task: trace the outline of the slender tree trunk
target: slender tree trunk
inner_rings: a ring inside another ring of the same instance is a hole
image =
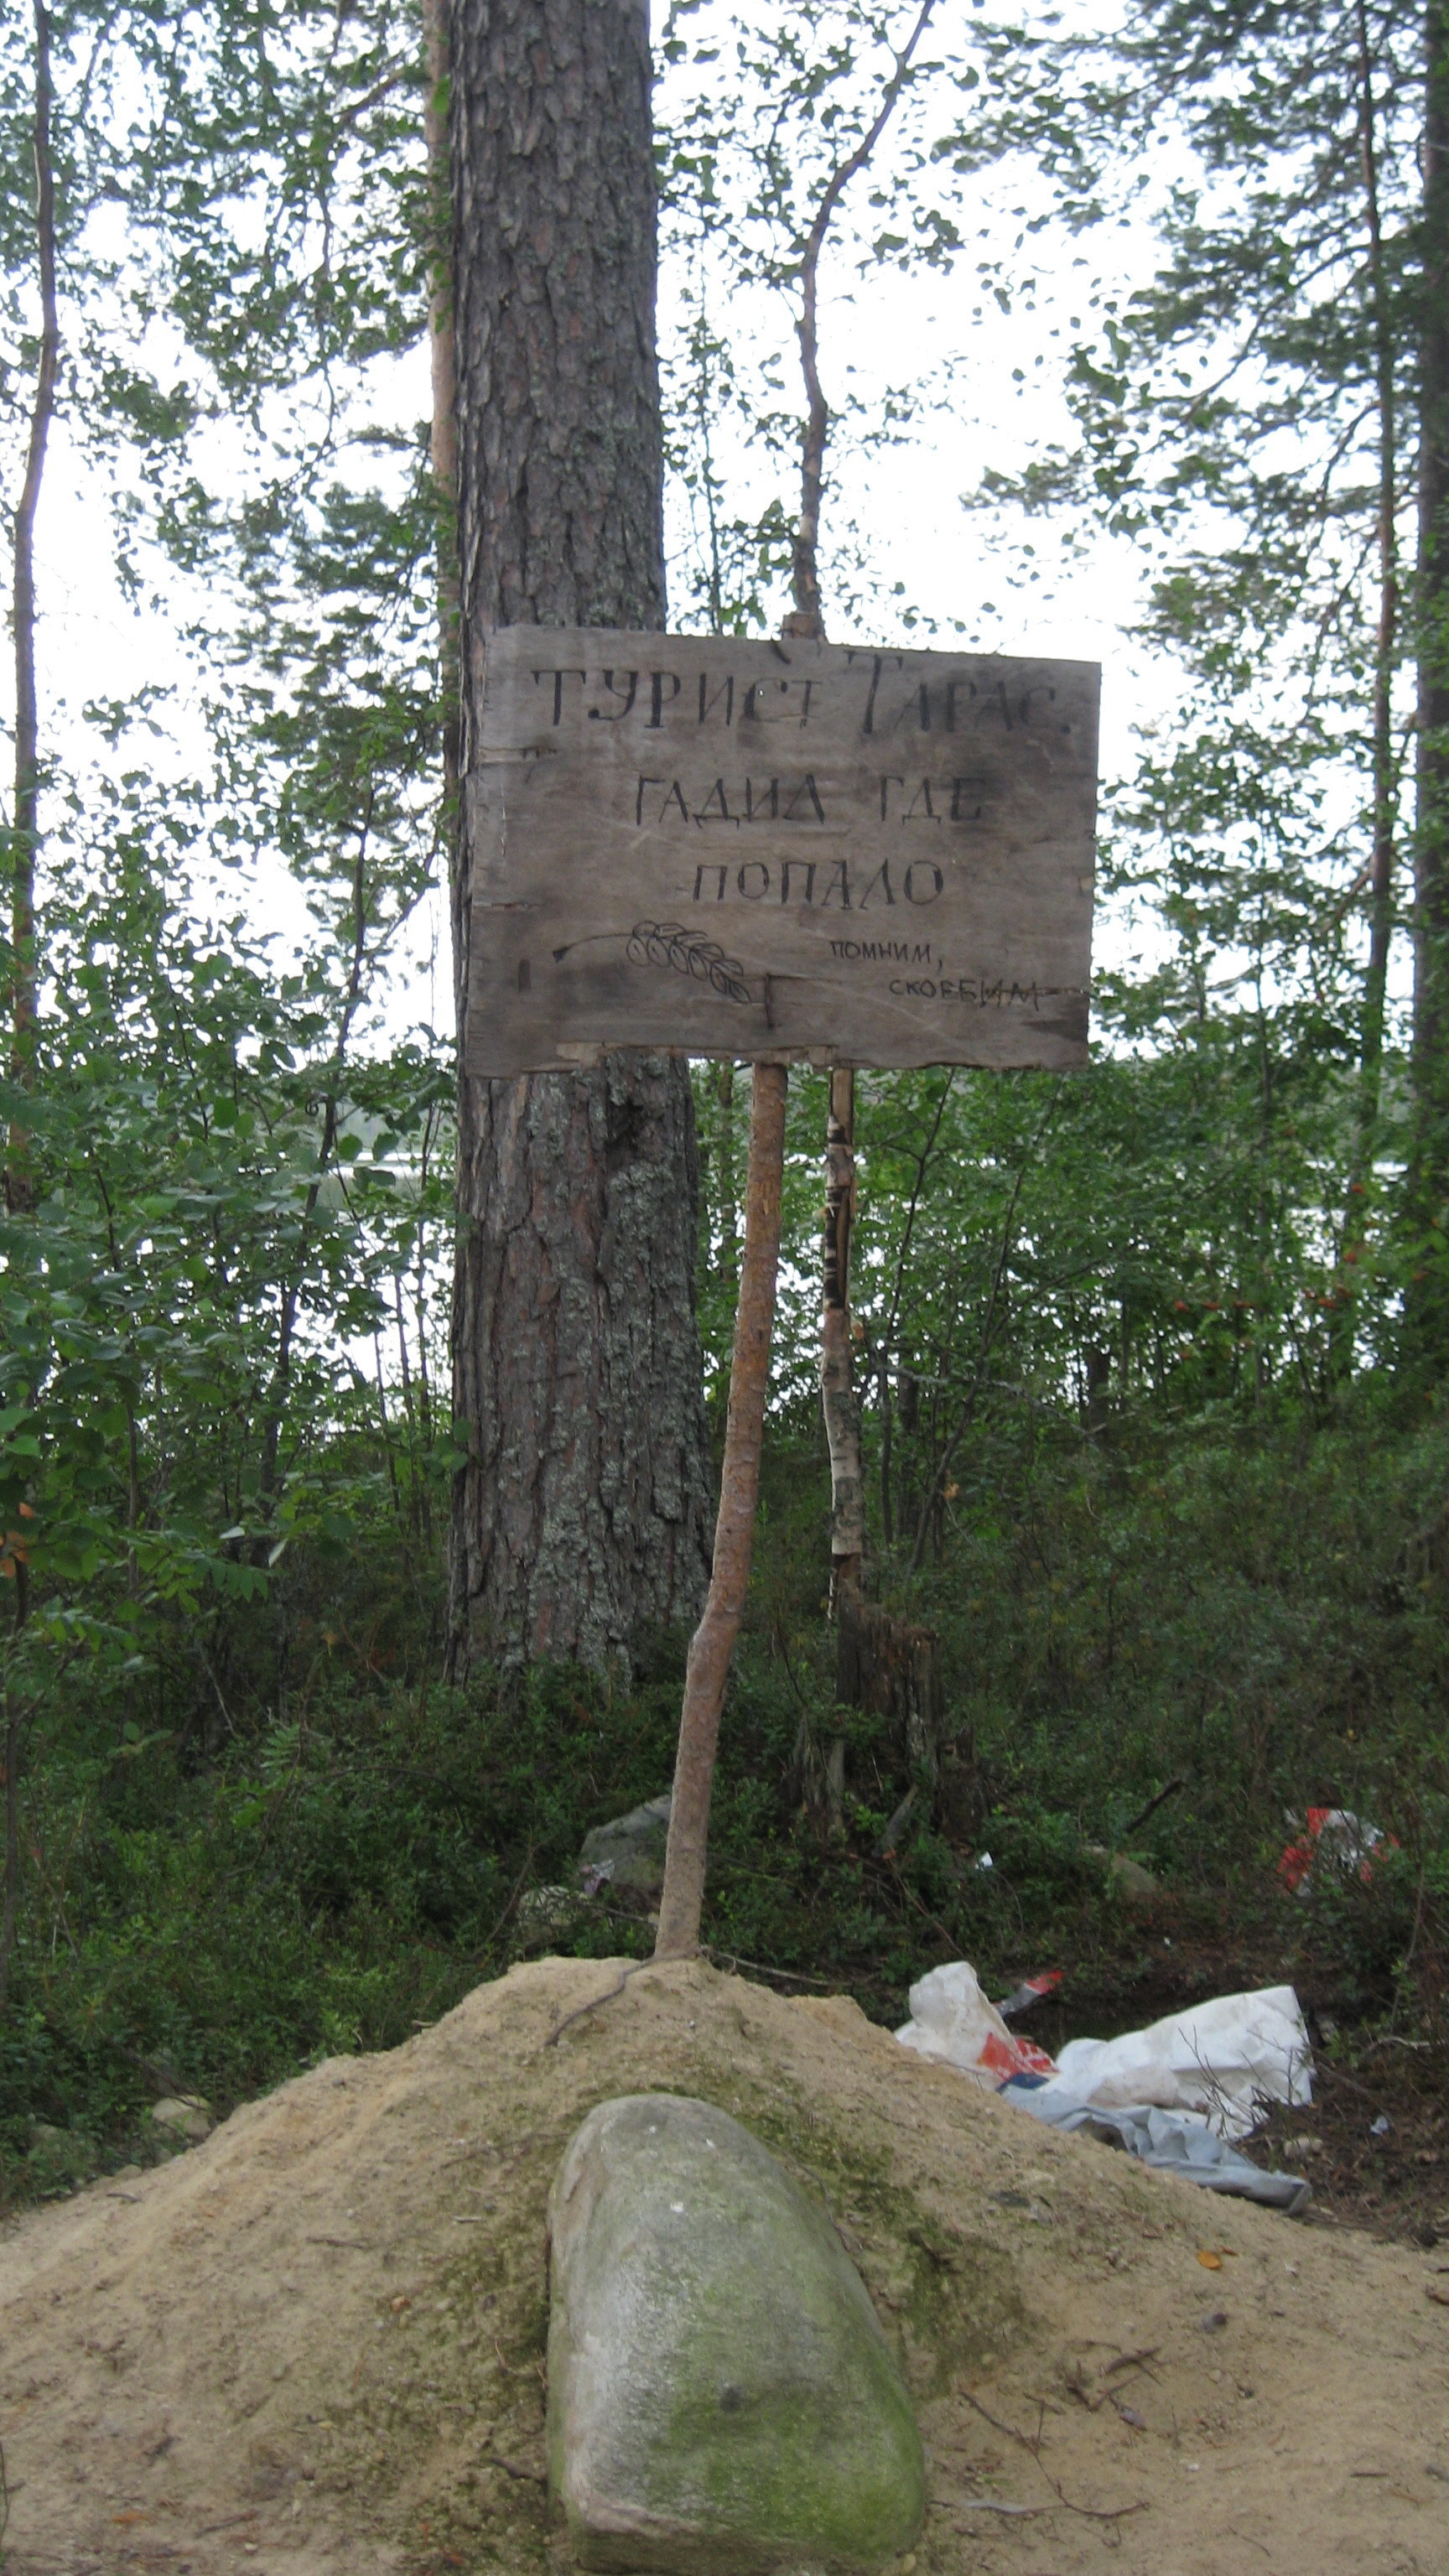
[[[5,1778],[3,1895],[0,1899],[0,2015],[7,2004],[17,1928],[20,1866],[20,1801],[21,1725],[6,1693],[6,1715],[3,1741]]]
[[[838,208],[852,180],[866,169],[906,87],[913,57],[934,12],[937,0],[921,0],[917,17],[882,92],[877,113],[858,146],[836,166],[823,189],[802,248],[799,276],[801,307],[796,326],[807,409],[801,432],[801,506],[795,534],[792,570],[793,611],[785,620],[786,635],[823,636],[818,554],[826,452],[832,415],[820,380],[818,290],[821,256]]]
[[[1399,656],[1397,343],[1383,241],[1375,64],[1366,0],[1355,0],[1359,152],[1367,231],[1377,425],[1377,608],[1371,706],[1372,760],[1371,848],[1367,872],[1369,940],[1360,1017],[1359,1074],[1344,1212],[1337,1297],[1330,1325],[1328,1366],[1331,1377],[1342,1383],[1353,1374],[1359,1317],[1357,1286],[1380,1115],[1388,974],[1394,927],[1394,891],[1400,774],[1394,735],[1394,685]]]
[[[423,0],[422,22],[427,83],[424,118],[432,238],[429,277],[429,340],[432,404],[430,458],[438,506],[439,671],[444,781],[442,832],[448,855],[450,886],[455,873],[459,771],[459,579],[458,575],[456,377],[452,266],[451,169],[447,98],[451,58],[448,0]]]
[[[52,95],[49,18],[41,0],[34,7],[34,101],[32,135],[35,193],[35,240],[41,312],[41,337],[24,478],[14,519],[12,617],[15,657],[16,703],[14,798],[10,864],[10,1059],[12,1080],[22,1094],[34,1088],[36,1019],[35,878],[38,841],[39,733],[35,651],[36,631],[34,537],[58,375],[59,337],[54,196],[51,145]],[[35,1201],[30,1141],[25,1119],[14,1115],[9,1127],[5,1177],[5,1202],[12,1214],[28,1213]]]
[[[30,1711],[23,1716],[12,1671],[0,1693],[4,1714],[3,1752],[4,1766],[4,1854],[3,1893],[0,1897],[0,2014],[8,1999],[17,1932],[20,1874],[21,1773]],[[29,1570],[24,1545],[18,1534],[0,1534],[0,1550],[7,1558],[7,1571],[14,1584],[13,1637],[17,1642],[27,1622],[29,1602]]]
[[[291,1368],[302,1296],[313,1249],[312,1228],[326,1175],[334,1162],[351,1030],[362,998],[368,922],[367,857],[371,809],[359,832],[352,882],[352,950],[347,984],[323,1100],[323,1116],[315,1169],[302,1204],[292,1263],[280,1286],[276,1352],[264,1402],[255,1501],[260,1525],[253,1548],[256,1563],[267,1562],[274,1539],[269,1527],[281,1482],[281,1445],[291,1388]]]
[[[14,798],[10,856],[9,1052],[11,1077],[21,1094],[34,1088],[36,1007],[35,890],[39,795],[39,726],[35,652],[36,634],[34,538],[49,432],[54,413],[60,349],[51,127],[53,105],[49,18],[41,0],[35,0],[32,146],[35,187],[35,236],[41,312],[41,338],[22,489],[14,519],[12,612],[16,686]],[[4,1691],[4,1864],[0,1911],[0,2014],[8,2000],[17,1932],[20,1870],[21,1771],[25,1729],[10,1683]],[[28,1215],[36,1200],[30,1136],[23,1116],[12,1116],[7,1138],[3,1196],[10,1215]],[[15,1586],[13,1624],[17,1639],[27,1620],[30,1576],[23,1543],[0,1532],[0,1546]]]
[[[879,1468],[879,1486],[882,1546],[888,1551],[893,1547],[895,1530],[892,1474],[893,1426],[893,1408],[889,1367],[886,1353],[882,1348],[877,1367],[880,1451]]]
[[[865,1508],[860,1406],[854,1382],[850,1290],[850,1257],[856,1193],[854,1142],[855,1081],[853,1068],[836,1067],[830,1074],[826,1156],[827,1186],[823,1239],[823,1307],[820,1382],[831,1474],[831,1608],[842,1627],[840,1646],[844,1655],[844,1630],[859,1595],[865,1547]],[[830,1742],[825,1771],[827,1829],[834,1835],[844,1830],[845,1742],[838,1735]]]
[[[1449,1254],[1430,1246],[1443,1229],[1449,1193],[1449,0],[1430,0],[1425,15],[1425,87],[1423,231],[1424,256],[1419,343],[1419,545],[1416,605],[1417,706],[1415,863],[1416,895],[1413,1061],[1416,1131],[1409,1203],[1415,1233],[1422,1247],[1410,1302],[1411,1334],[1425,1360],[1438,1364],[1449,1338]]]
[[[698,1175],[689,1077],[684,1063],[638,1050],[612,1055],[595,1074],[484,1082],[459,1074],[459,1239],[453,1311],[454,1411],[468,1426],[471,1458],[456,1487],[451,1549],[451,1670],[461,1675],[474,1655],[576,1658],[600,1669],[626,1655],[638,1630],[694,1617],[708,1576],[709,1518],[706,1431],[694,1291]],[[654,332],[655,219],[647,0],[455,0],[450,40],[463,780],[453,922],[460,1030],[467,988],[471,838],[467,775],[490,630],[512,623],[660,629],[664,621],[661,434]]]
[[[850,1263],[856,1181],[854,1146],[854,1073],[841,1066],[831,1073],[827,1130],[827,1189],[823,1243],[823,1323],[820,1377],[832,1483],[831,1546],[831,1596],[835,1601],[844,1587],[859,1586],[865,1545],[864,1486],[860,1439],[860,1412],[854,1384],[850,1305]]]
[[[824,1236],[821,1389],[832,1477],[831,1600],[859,1586],[864,1547],[864,1485],[860,1440],[860,1412],[853,1381],[849,1293],[849,1249],[855,1205],[854,1069],[841,1067],[831,1073],[827,1125],[827,1199]],[[818,559],[826,455],[832,417],[819,372],[819,279],[821,259],[836,214],[852,180],[865,170],[894,112],[909,77],[912,58],[934,11],[936,0],[922,0],[914,25],[883,90],[876,115],[855,150],[836,164],[823,189],[802,247],[799,276],[800,308],[796,328],[806,406],[800,445],[800,504],[792,551],[792,610],[783,622],[786,636],[824,638]],[[837,1739],[826,1765],[831,1822],[838,1827],[842,1816],[844,1747]]]
[[[784,1065],[759,1063],[754,1067],[742,1274],[736,1321],[722,1484],[711,1580],[706,1605],[689,1653],[655,1953],[660,1958],[692,1955],[698,1946],[707,1866],[708,1825],[720,1718],[729,1669],[747,1595],[758,1494],[780,1241],[784,1136],[788,1075]]]
[[[1378,1116],[1388,968],[1393,926],[1393,893],[1398,787],[1394,737],[1393,684],[1397,660],[1399,604],[1396,343],[1384,258],[1379,184],[1377,114],[1366,0],[1356,0],[1359,53],[1360,153],[1369,234],[1378,448],[1378,614],[1373,678],[1372,841],[1369,882],[1370,938],[1362,1014],[1358,1168],[1353,1177],[1362,1182],[1370,1159]]]
[[[429,189],[430,252],[428,321],[432,404],[430,454],[438,528],[437,556],[442,785],[438,837],[445,858],[451,919],[457,899],[460,762],[459,575],[457,516],[456,360],[453,303],[452,172],[448,94],[451,71],[450,0],[423,0],[422,25],[426,81],[424,129]],[[426,1261],[421,1217],[417,1235],[415,1303],[419,1361],[419,1417],[424,1450],[432,1446],[433,1428],[427,1352]],[[427,1478],[413,1477],[416,1507],[423,1544],[431,1546],[434,1514]],[[423,1135],[420,1199],[425,1204],[433,1120],[430,1112]],[[399,1336],[406,1367],[406,1343],[399,1306]]]
[[[739,1203],[735,1124],[735,1063],[727,1058],[716,1065],[715,1074],[719,1113],[718,1171],[721,1226],[720,1283],[732,1292],[737,1288],[739,1276]]]

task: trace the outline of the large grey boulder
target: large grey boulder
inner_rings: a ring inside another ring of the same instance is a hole
[[[924,2515],[924,2461],[910,2402],[866,2292],[828,2217],[747,2129],[709,2103],[661,2094],[608,2101],[589,2116],[568,2147],[550,2196],[551,2308],[548,2354],[549,2481],[584,2566],[685,2576],[817,2576],[817,2571],[876,2569],[914,2543]]]
[[[666,1793],[590,1831],[581,1847],[578,1866],[585,1883],[595,1887],[604,1883],[656,1893],[662,1888],[672,1792]]]

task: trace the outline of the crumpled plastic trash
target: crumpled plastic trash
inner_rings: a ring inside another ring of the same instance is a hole
[[[895,2034],[900,2041],[921,2055],[949,2062],[993,2093],[1015,2074],[1048,2075],[1057,2071],[1048,2053],[1010,2032],[999,2010],[986,1997],[970,1964],[960,1960],[932,1970],[909,1990],[912,2019]]]
[[[1050,1970],[1024,1981],[1016,1986],[1008,1996],[997,1999],[997,2009],[1004,2018],[1012,2018],[1034,2007],[1043,2000],[1063,1982],[1063,1971]]]
[[[1372,1854],[1385,1844],[1396,1847],[1395,1840],[1351,1811],[1310,1806],[1301,1838],[1285,1847],[1277,1864],[1277,1875],[1289,1890],[1303,1895],[1308,1890],[1316,1862],[1331,1864],[1342,1875],[1356,1875],[1364,1885],[1371,1882],[1374,1872]],[[1289,1815],[1289,1822],[1297,1826],[1297,1816]]]
[[[1303,2177],[1264,2174],[1229,2144],[1254,2129],[1266,2102],[1311,2102],[1312,2057],[1301,2009],[1291,1986],[1220,1998],[1112,2041],[1069,2041],[1056,2061],[1012,2033],[983,1993],[970,1963],[954,1962],[930,1972],[910,1989],[911,2019],[896,2036],[919,2054],[953,2065],[984,2088],[996,2091],[1047,2124],[1108,2137],[1151,2165],[1172,2169],[1209,2188],[1234,2192],[1295,2211],[1312,2195]]]
[[[1112,2040],[1075,2039],[1060,2049],[1053,2077],[1063,2097],[1114,2110],[1146,2105],[1205,2114],[1215,2135],[1232,2140],[1251,2134],[1266,2103],[1306,2104],[1312,2101],[1312,2056],[1306,2027],[1294,1988],[1283,1986],[1215,1999]]]

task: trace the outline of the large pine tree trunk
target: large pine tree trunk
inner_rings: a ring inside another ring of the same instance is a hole
[[[1430,0],[1425,13],[1426,72],[1420,357],[1419,556],[1416,606],[1418,671],[1414,1053],[1415,1137],[1411,1206],[1415,1229],[1425,1240],[1444,1226],[1449,1190],[1449,0]],[[1449,1287],[1443,1250],[1422,1256],[1409,1300],[1411,1331],[1423,1358],[1438,1369],[1449,1352]]]
[[[706,1433],[694,1299],[697,1175],[691,1096],[684,1064],[631,1050],[586,1076],[460,1082],[459,1245],[454,1304],[455,1413],[468,1423],[473,1459],[458,1481],[451,1546],[453,1669],[476,1656],[576,1658],[599,1669],[625,1655],[640,1629],[694,1618],[708,1577],[709,1513]],[[454,0],[452,73],[463,792],[454,903],[459,1028],[467,986],[472,829],[467,779],[490,629],[511,624],[664,626],[661,433],[654,332],[655,222],[647,0]]]

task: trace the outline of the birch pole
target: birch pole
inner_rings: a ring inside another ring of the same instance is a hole
[[[51,24],[43,0],[35,0],[32,144],[35,196],[35,239],[41,334],[22,489],[14,516],[12,611],[16,690],[14,797],[9,873],[9,1043],[11,1076],[21,1103],[35,1084],[36,1019],[35,894],[40,782],[34,537],[59,374],[60,344],[52,141]],[[0,1899],[0,2014],[5,2010],[16,1944],[21,1858],[20,1779],[28,1717],[7,1671],[0,1736],[4,1798],[4,1852]],[[17,1103],[6,1138],[3,1196],[7,1214],[26,1218],[34,1212],[35,1192],[31,1139],[23,1108]],[[0,1558],[14,1582],[13,1629],[17,1636],[27,1621],[30,1571],[20,1536],[0,1531]]]
[[[854,1385],[849,1289],[850,1244],[855,1208],[854,1069],[839,1065],[831,1072],[827,1129],[820,1384],[831,1474],[831,1611],[848,1624],[860,1588],[865,1536],[859,1405]],[[849,182],[867,166],[906,86],[913,56],[934,12],[935,0],[923,0],[907,42],[897,55],[874,119],[856,149],[839,163],[825,185],[803,247],[800,282],[801,307],[796,326],[806,404],[801,440],[801,502],[792,558],[793,610],[784,623],[786,636],[824,638],[818,563],[820,523],[831,412],[819,372],[819,266],[829,231]],[[827,1827],[832,1834],[843,1830],[845,1742],[839,1735],[830,1742],[825,1771]]]
[[[743,1253],[711,1578],[705,1608],[689,1650],[654,1958],[687,1957],[697,1952],[705,1884],[712,1783],[724,1693],[747,1594],[759,1484],[779,1255],[788,1070],[783,1063],[754,1063]]]
[[[856,1192],[854,1144],[855,1075],[852,1067],[835,1067],[830,1076],[826,1147],[826,1189],[822,1274],[823,1301],[820,1382],[831,1477],[831,1612],[838,1622],[848,1622],[859,1596],[865,1545],[864,1479],[861,1449],[860,1406],[854,1382],[850,1297],[850,1263]],[[839,1734],[830,1741],[825,1768],[826,1824],[831,1835],[844,1829],[845,1741]]]
[[[748,1586],[767,1394],[779,1248],[787,1073],[785,1065],[754,1063],[744,1244],[712,1576],[703,1616],[690,1646],[655,1953],[657,1959],[693,1955],[698,1948],[707,1863],[708,1818],[723,1696]],[[858,1587],[863,1544],[863,1498],[858,1413],[852,1379],[848,1294],[850,1225],[854,1207],[853,1072],[842,1066],[831,1073],[822,1391],[832,1463],[832,1589]],[[798,337],[806,402],[801,438],[801,504],[791,561],[793,608],[782,623],[785,638],[824,639],[817,556],[830,416],[818,369],[818,276],[824,244],[847,186],[867,165],[897,106],[937,0],[923,0],[883,91],[876,114],[858,146],[830,174],[801,247]],[[828,1776],[833,1814],[843,1801],[844,1742],[832,1746]]]
[[[41,321],[38,369],[30,416],[24,479],[14,521],[12,613],[16,696],[14,798],[10,869],[10,1047],[12,1080],[21,1096],[34,1088],[36,1032],[35,891],[40,782],[34,541],[50,428],[54,417],[60,350],[52,141],[51,26],[43,0],[34,6],[34,97],[32,147],[35,194],[35,239]],[[22,1109],[10,1121],[5,1172],[5,1201],[11,1215],[31,1212],[35,1192],[30,1137]]]
[[[865,1545],[864,1490],[860,1440],[860,1413],[854,1385],[850,1298],[850,1267],[856,1184],[854,1145],[854,1070],[838,1066],[831,1072],[826,1147],[827,1188],[823,1245],[823,1321],[820,1378],[832,1484],[831,1535],[831,1600],[836,1607],[843,1589],[859,1586]]]

